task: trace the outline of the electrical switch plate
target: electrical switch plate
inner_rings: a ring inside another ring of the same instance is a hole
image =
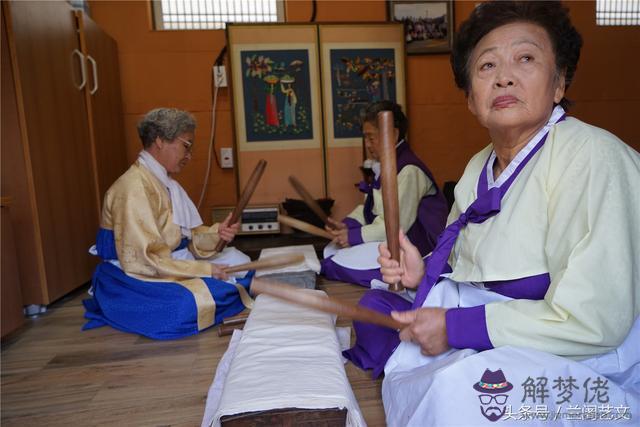
[[[215,66],[213,67],[214,79],[214,83],[216,87],[227,87],[227,81],[226,70],[224,66]]]
[[[222,148],[220,149],[221,159],[221,167],[224,168],[233,168],[233,153],[232,148]]]

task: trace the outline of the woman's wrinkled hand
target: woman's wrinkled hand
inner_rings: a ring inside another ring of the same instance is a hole
[[[224,269],[229,266],[220,264],[213,264],[212,262],[211,267],[211,275],[213,278],[226,281],[228,279],[228,275],[227,274],[224,270]]]
[[[336,220],[330,217],[327,218],[329,222],[333,227],[325,226],[325,229],[331,230],[332,229],[339,230],[343,229],[347,229],[347,225],[342,222]]]
[[[400,229],[399,235],[400,239],[400,263],[392,259],[390,252],[386,243],[379,244],[379,256],[377,260],[381,267],[381,273],[384,282],[389,284],[402,283],[405,288],[416,289],[420,283],[424,274],[424,263],[419,251],[409,240]]]
[[[232,225],[228,225],[231,218],[232,213],[229,213],[223,222],[219,224],[218,230],[218,234],[220,238],[228,243],[232,241],[239,230],[240,225],[238,221]]]
[[[348,230],[347,226],[343,223],[337,221],[332,218],[328,218],[329,222],[334,226],[333,228],[326,225],[325,230],[329,232],[333,237],[332,242],[338,246],[342,248],[349,247]]]
[[[441,354],[449,349],[446,327],[446,319],[445,315],[447,310],[443,308],[430,308],[420,308],[420,309],[401,312],[392,311],[391,315],[394,319],[407,325],[400,331],[400,339],[403,341],[412,342],[420,346],[422,354],[428,356],[435,356]]]

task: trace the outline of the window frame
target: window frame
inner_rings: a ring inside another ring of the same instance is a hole
[[[212,28],[166,28],[163,16],[162,0],[149,0],[149,6],[151,9],[151,25],[153,31],[198,31],[203,30],[207,31],[216,30],[225,30],[227,22],[244,24],[257,23],[279,23],[286,22],[285,7],[285,0],[275,0],[276,4],[276,13],[277,17],[276,21],[261,21],[257,20],[251,21],[242,21],[210,22],[200,24],[202,25],[212,25]],[[218,0],[203,0],[206,2],[210,2],[212,3]],[[193,24],[193,22],[184,22],[185,25]],[[246,0],[247,2],[251,2],[253,0]],[[192,0],[183,0],[187,2]]]
[[[597,27],[623,27],[640,26],[640,0],[596,0],[595,9],[595,22]]]

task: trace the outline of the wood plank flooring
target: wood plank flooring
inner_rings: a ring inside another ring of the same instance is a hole
[[[85,292],[78,292],[53,305],[44,316],[27,321],[28,325],[1,345],[1,421],[3,426],[30,426],[35,425],[58,426],[199,426],[203,416],[208,389],[213,379],[217,364],[227,347],[230,336],[218,337],[215,327],[199,335],[175,341],[156,341],[135,335],[123,333],[107,327],[81,332],[84,310],[80,301],[87,297]],[[380,392],[381,380],[371,381],[369,374],[361,371],[349,363],[345,367],[353,389],[368,426],[381,426],[385,424]],[[358,286],[321,280],[318,286],[329,294],[356,303],[365,290]],[[351,325],[347,319],[338,319],[338,326]]]

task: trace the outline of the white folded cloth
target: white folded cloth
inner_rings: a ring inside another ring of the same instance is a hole
[[[292,254],[304,254],[305,260],[297,264],[267,269],[260,270],[256,272],[256,277],[278,273],[298,272],[311,270],[316,273],[320,272],[321,266],[313,245],[299,245],[295,246],[291,246],[270,248],[263,249],[260,254],[259,259],[263,259],[277,255]]]
[[[263,294],[258,296],[240,339],[235,347],[223,387],[215,381],[210,390],[203,426],[220,426],[220,417],[241,413],[286,408],[320,409],[347,408],[347,426],[366,426],[346,374],[341,357],[341,350],[335,327],[335,316],[291,304]],[[219,372],[228,361],[226,353],[219,367]],[[215,400],[220,400],[215,411],[210,407],[209,400],[215,405]],[[304,289],[299,291],[325,294],[321,291]]]

